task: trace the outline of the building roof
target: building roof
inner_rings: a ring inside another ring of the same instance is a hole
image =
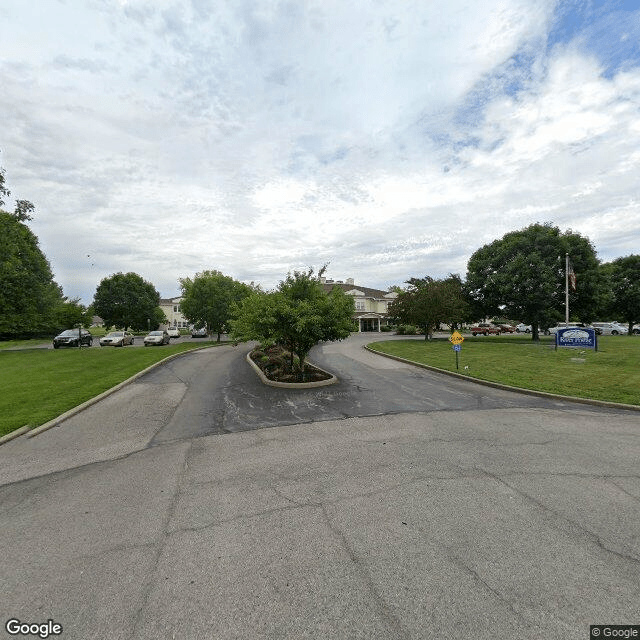
[[[388,295],[389,292],[377,289],[355,285],[352,283],[322,283],[323,290],[328,293],[335,287],[341,288],[345,293],[354,290],[364,293],[365,297],[376,298],[381,299]]]

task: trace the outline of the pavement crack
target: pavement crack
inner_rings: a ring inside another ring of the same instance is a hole
[[[531,503],[544,512],[561,522],[565,522],[579,531],[588,539],[600,549],[621,559],[635,564],[640,566],[640,559],[636,556],[613,549],[605,544],[602,538],[597,534],[578,522],[555,510],[519,488],[507,482],[502,478],[480,467],[475,467],[480,471],[517,494],[527,502]],[[589,476],[592,477],[605,477],[603,476]]]
[[[140,603],[132,618],[131,632],[129,638],[132,640],[138,636],[138,630],[143,621],[143,614],[148,604],[151,593],[157,581],[156,578],[160,562],[170,536],[169,525],[175,513],[176,508],[182,489],[182,484],[188,468],[189,462],[194,446],[194,442],[192,439],[184,454],[183,463],[176,479],[175,489],[172,497],[168,505],[160,530],[160,538],[156,544],[156,553],[146,579],[142,586],[140,596]]]
[[[359,576],[362,580],[372,599],[377,612],[386,623],[393,634],[387,637],[408,640],[411,636],[403,627],[398,617],[389,605],[378,591],[370,573],[358,557],[348,541],[344,533],[332,519],[327,511],[326,504],[320,505],[325,523],[350,560]]]

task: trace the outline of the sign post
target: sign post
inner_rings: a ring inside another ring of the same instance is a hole
[[[459,354],[461,350],[464,338],[458,331],[454,331],[450,337],[449,336],[449,340],[453,345],[453,349],[456,355],[456,370],[460,369],[459,368]]]

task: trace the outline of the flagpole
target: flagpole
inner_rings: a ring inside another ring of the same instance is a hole
[[[565,260],[565,321],[568,326],[569,320],[569,255],[570,254],[566,253]]]

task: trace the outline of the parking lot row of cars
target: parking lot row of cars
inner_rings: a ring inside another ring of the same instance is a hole
[[[87,329],[68,329],[53,338],[53,345],[54,349],[65,347],[92,346],[94,337]],[[123,347],[127,345],[133,345],[135,341],[135,335],[127,331],[113,331],[98,339],[101,347],[108,346]],[[180,338],[181,334],[178,328],[170,328],[166,330],[157,330],[149,332],[143,339],[144,346],[159,345],[169,344],[171,338]],[[206,329],[193,329],[191,333],[192,338],[206,338],[208,335]]]
[[[559,329],[569,327],[577,327],[594,329],[597,335],[628,335],[628,329],[626,326],[614,321],[615,322],[594,322],[590,324],[578,323],[559,323],[554,327],[549,327],[543,331],[544,335],[555,335]],[[515,327],[517,332],[530,333],[532,329],[530,325],[519,324]],[[640,327],[633,327],[633,334],[640,335]]]

